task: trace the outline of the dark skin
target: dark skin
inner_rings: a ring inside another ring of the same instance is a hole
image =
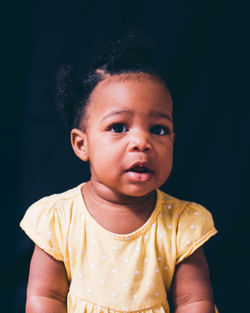
[[[56,260],[51,256],[37,246],[35,246],[34,252],[31,260],[30,269],[27,292],[26,313],[66,313],[66,300],[69,286],[64,265],[62,262]]]
[[[92,95],[87,112],[88,119],[85,126],[71,131],[71,141],[74,152],[83,161],[90,160],[91,174],[91,180],[85,184],[82,193],[88,210],[100,225],[112,232],[127,234],[132,232],[141,227],[151,215],[155,201],[155,189],[161,186],[167,179],[171,171],[174,136],[172,114],[172,99],[165,85],[161,82],[148,75],[143,75],[140,79],[132,74],[124,80],[120,80],[112,77],[104,83],[99,83]],[[38,247],[35,248],[30,267],[30,272],[27,293],[26,313],[67,313],[66,300],[69,287],[64,264],[56,260]],[[171,288],[171,299],[175,313],[214,313],[214,306],[208,268],[203,249],[199,249],[177,265]],[[151,175],[134,175],[126,170],[137,160],[142,161],[152,168]],[[112,156],[112,168],[105,159],[109,160]],[[117,132],[114,123],[122,130]],[[165,133],[164,128],[170,129]]]
[[[184,260],[176,266],[175,273],[171,289],[171,298],[175,313],[189,312],[196,313],[215,313],[214,308],[213,295],[211,286],[210,281],[208,265],[202,247],[201,247],[190,256]]]

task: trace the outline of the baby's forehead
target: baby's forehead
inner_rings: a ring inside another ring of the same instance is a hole
[[[85,115],[85,122],[90,119],[99,117],[98,118],[104,119],[103,116],[105,116],[111,112],[126,111],[134,112],[132,116],[144,116],[144,118],[149,118],[151,111],[156,111],[167,114],[172,121],[172,109],[173,107],[171,95],[166,85],[162,80],[162,79],[147,73],[123,73],[118,75],[108,75],[95,87],[89,99],[87,108],[84,113]]]
[[[159,106],[160,102],[164,107],[164,104],[171,105],[172,107],[172,101],[171,96],[164,82],[159,78],[149,74],[141,73],[123,73],[119,75],[111,75],[107,77],[97,85],[95,89],[94,89],[90,98],[90,106],[93,110],[98,106],[106,107],[110,108],[121,105],[125,107],[134,104],[142,106],[148,104]]]

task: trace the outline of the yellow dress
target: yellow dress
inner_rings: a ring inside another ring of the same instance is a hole
[[[211,214],[202,206],[196,203],[179,200],[157,189],[157,200],[153,213],[143,226],[129,234],[116,234],[108,231],[96,222],[86,208],[81,192],[81,185],[63,193],[43,198],[32,205],[27,211],[20,225],[27,234],[38,246],[58,260],[64,262],[70,286],[67,301],[67,313],[97,313],[132,312],[159,313],[169,313],[169,306],[167,298],[176,265],[191,254],[218,231],[215,228]]]

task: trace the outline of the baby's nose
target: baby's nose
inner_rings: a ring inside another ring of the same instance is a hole
[[[141,131],[136,131],[138,132],[135,132],[131,135],[130,142],[129,150],[132,152],[132,151],[139,152],[150,152],[152,149],[152,147],[149,136],[150,135],[145,132]]]

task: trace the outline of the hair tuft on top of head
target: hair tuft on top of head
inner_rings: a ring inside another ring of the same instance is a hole
[[[85,127],[85,123],[84,118],[91,94],[97,85],[111,75],[119,75],[125,73],[147,73],[158,77],[164,80],[164,76],[155,64],[155,55],[152,43],[143,33],[137,31],[128,34],[124,39],[109,43],[101,56],[93,61],[91,70],[84,76],[82,80],[78,80],[75,75],[71,66],[62,66],[59,70],[57,78],[57,100],[59,109],[63,114],[69,128],[80,127],[81,121],[83,121],[82,127]]]
[[[140,70],[142,68],[150,70],[153,66],[154,55],[154,51],[151,42],[140,32],[129,33],[123,40],[118,40],[114,42],[109,43],[104,51],[103,55],[98,58],[94,65],[95,68],[101,68],[111,74]]]

